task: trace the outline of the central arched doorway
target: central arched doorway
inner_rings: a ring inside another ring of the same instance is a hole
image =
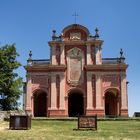
[[[76,117],[78,115],[83,115],[84,113],[84,101],[83,94],[81,92],[73,91],[75,92],[71,92],[68,97],[68,113],[69,117]]]
[[[108,90],[105,94],[105,115],[108,116],[117,116],[118,114],[118,101],[117,103],[118,99],[118,92],[115,90]]]
[[[47,97],[45,96],[47,96],[46,92],[45,92],[41,90],[37,91],[34,93],[34,117],[43,117],[47,116],[47,99],[46,101]]]

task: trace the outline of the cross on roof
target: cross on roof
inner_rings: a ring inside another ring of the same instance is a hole
[[[76,19],[79,15],[75,12],[72,16],[76,17],[75,18],[75,25],[76,23]]]

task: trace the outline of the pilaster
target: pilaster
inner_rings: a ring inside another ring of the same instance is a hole
[[[127,96],[126,83],[126,75],[127,74],[123,73],[121,75],[121,109],[128,109],[127,102]]]
[[[54,45],[52,46],[51,47],[51,64],[53,65],[57,65],[56,56],[56,46]]]
[[[27,113],[31,113],[32,109],[31,106],[31,102],[32,90],[32,86],[31,75],[29,74],[27,74],[27,87],[26,100],[26,104],[25,109]]]
[[[101,90],[101,75],[100,74],[96,74],[96,109],[103,109],[102,104]]]
[[[60,109],[65,109],[65,103],[64,99],[65,95],[65,83],[64,74],[61,74],[60,77],[60,108],[58,109],[62,110]]]
[[[66,64],[65,63],[64,50],[64,44],[61,44],[60,53],[61,51],[60,60],[60,64],[62,65]]]
[[[56,76],[57,75],[53,74],[51,76],[51,109],[57,109],[57,103],[56,105],[57,100],[57,96],[56,83]]]
[[[92,87],[92,76],[90,72],[88,72],[87,75],[87,110],[89,110],[93,109],[93,100]]]
[[[87,55],[86,53],[87,57],[87,65],[91,65],[92,64],[91,55],[91,45],[89,44],[87,44]]]
[[[101,47],[97,45],[96,45],[95,49],[97,50],[95,50],[96,54],[96,65],[101,65],[102,64],[101,51]]]

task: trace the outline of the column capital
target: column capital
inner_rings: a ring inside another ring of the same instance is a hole
[[[122,77],[126,77],[126,73],[124,72],[120,72],[120,76]]]
[[[89,46],[90,48],[91,44],[90,42],[86,42],[86,46]]]
[[[98,40],[96,40],[95,43],[95,48],[96,46],[101,47],[103,42],[104,41]]]
[[[95,77],[97,78],[95,79],[101,78],[102,74],[98,73],[96,73]]]
[[[66,76],[64,74],[60,74],[60,78],[64,79],[63,78]]]
[[[62,42],[60,45],[62,47],[66,46],[64,45],[66,44]]]
[[[26,76],[27,78],[31,78],[31,74],[27,73]]]
[[[93,76],[92,72],[87,72],[87,78],[92,78],[92,74]]]
[[[56,77],[57,74],[55,73],[51,73],[50,77],[51,76],[52,77]]]

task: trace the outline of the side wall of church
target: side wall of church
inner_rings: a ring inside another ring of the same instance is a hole
[[[98,114],[98,116],[104,116],[105,114],[105,96],[106,92],[110,92],[114,91],[117,95],[116,94],[117,102],[117,115],[126,116],[128,116],[128,103],[126,87],[126,79],[125,74],[121,75],[120,74],[119,70],[118,72],[87,72],[87,105],[86,114],[89,115]]]
[[[39,91],[45,92],[46,94],[46,98],[47,102],[46,106],[50,106],[50,99],[49,101],[50,97],[50,77],[48,73],[37,72],[33,73],[35,72],[31,73],[32,72],[28,73],[27,74],[27,87],[26,104],[25,109],[27,112],[32,114],[33,116],[34,114],[34,94],[35,94]]]

